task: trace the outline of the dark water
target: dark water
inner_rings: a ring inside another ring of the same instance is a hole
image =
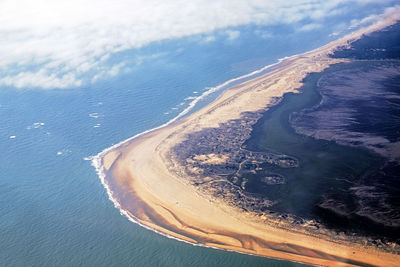
[[[196,41],[195,37],[150,45],[140,51],[129,51],[126,56],[132,58],[138,53],[151,55],[160,52],[166,53],[163,57],[144,62],[139,66],[132,67],[132,71],[109,80],[103,81],[78,88],[61,90],[20,90],[13,88],[0,88],[0,230],[0,266],[222,266],[296,266],[300,264],[193,246],[165,237],[136,225],[120,214],[109,199],[90,161],[84,158],[97,154],[104,149],[129,137],[167,122],[188,106],[192,99],[212,87],[275,62],[278,58],[313,49],[331,40],[328,28],[324,39],[314,37],[309,33],[310,39],[305,38],[305,33],[297,34],[298,38],[283,35],[273,41],[254,37],[254,29],[250,27],[235,44],[224,44],[222,40],[206,45]]]
[[[363,61],[346,65],[345,69],[334,71],[323,76],[319,81],[319,91],[323,97],[323,101],[317,105],[292,116],[292,122],[297,132],[320,139],[332,140],[345,145],[367,149],[378,154],[386,160],[376,171],[370,170],[368,174],[363,175],[358,183],[351,187],[348,193],[354,197],[358,206],[354,212],[386,226],[398,227],[400,215],[399,197],[400,193],[398,185],[399,162],[398,147],[400,118],[399,99],[400,87],[399,82],[400,66],[397,62],[389,61]],[[334,197],[330,197],[321,205],[324,207],[336,205],[336,210],[344,212],[345,207],[337,208],[338,201]]]
[[[84,159],[89,156],[95,155],[104,149],[129,137],[167,122],[188,106],[190,100],[212,87],[275,62],[280,58],[314,49],[342,36],[349,31],[347,27],[353,19],[359,20],[370,15],[382,13],[385,7],[393,5],[396,1],[385,1],[385,3],[371,3],[360,8],[346,5],[343,13],[321,20],[322,27],[315,31],[301,32],[288,25],[273,26],[252,25],[235,28],[241,32],[240,37],[233,42],[227,42],[224,33],[225,29],[216,32],[216,41],[208,43],[201,42],[204,36],[193,36],[186,38],[155,43],[110,57],[110,65],[127,61],[131,71],[112,78],[102,80],[79,87],[60,90],[19,89],[2,86],[0,90],[0,213],[0,266],[299,266],[300,264],[199,247],[172,240],[136,225],[120,214],[109,199],[90,161]],[[140,64],[133,63],[139,57],[148,58]],[[265,32],[273,36],[265,39],[260,33]]]
[[[267,111],[254,127],[251,137],[246,143],[248,149],[258,151],[271,151],[285,154],[298,160],[300,166],[293,168],[283,168],[275,166],[262,166],[271,172],[284,177],[285,183],[271,185],[262,182],[260,175],[249,176],[248,191],[261,194],[277,202],[269,210],[285,214],[289,213],[302,218],[314,219],[335,230],[398,242],[400,237],[399,219],[400,215],[400,167],[397,143],[400,139],[400,108],[399,63],[395,60],[389,61],[397,56],[400,39],[392,37],[398,35],[400,28],[398,24],[386,30],[360,40],[353,48],[336,55],[359,58],[382,58],[381,54],[377,56],[375,46],[380,38],[384,39],[387,59],[383,60],[356,61],[350,64],[337,64],[320,73],[312,73],[306,77],[300,94],[287,93],[280,104]],[[362,57],[362,51],[371,51],[373,55]]]
[[[300,165],[296,168],[283,168],[275,167],[270,170],[286,177],[286,184],[272,186],[264,193],[275,200],[279,200],[278,204],[274,206],[273,210],[293,213],[303,217],[312,218],[315,212],[312,208],[320,199],[322,194],[328,194],[332,187],[345,190],[351,185],[346,180],[355,180],[372,165],[375,165],[374,156],[359,150],[339,145],[330,141],[320,140],[297,134],[290,124],[289,117],[292,113],[313,105],[319,102],[321,97],[313,86],[322,73],[310,74],[305,80],[306,84],[302,89],[302,94],[287,94],[279,105],[269,110],[255,126],[251,137],[246,144],[248,149],[259,150],[263,149],[285,154],[298,159]]]
[[[351,48],[347,49],[342,49],[335,52],[332,56],[334,58],[346,58],[367,60],[376,59],[400,59],[400,46],[399,42],[400,38],[400,22],[393,25],[388,27],[387,27],[382,31],[375,32],[356,41],[352,43]]]

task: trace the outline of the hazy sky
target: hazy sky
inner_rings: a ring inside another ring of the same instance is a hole
[[[345,13],[350,6],[355,9],[372,3],[381,4],[387,7],[386,12],[391,12],[399,7],[394,5],[395,1],[375,0],[239,0],[123,0],[116,1],[89,0],[1,0],[0,8],[0,86],[11,86],[19,88],[30,87],[48,89],[74,87],[103,78],[115,76],[127,67],[125,62],[108,63],[112,54],[144,46],[156,41],[180,38],[203,33],[207,41],[213,41],[213,31],[224,30],[227,38],[233,40],[239,37],[241,33],[235,27],[252,24],[263,25],[296,24],[299,31],[310,31],[321,28],[323,21],[327,18]],[[352,20],[348,27],[357,27],[374,21],[380,17],[371,10],[371,15],[363,20]]]

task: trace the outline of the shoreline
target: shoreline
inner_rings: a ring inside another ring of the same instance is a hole
[[[168,123],[130,138],[98,154],[92,161],[110,198],[121,213],[134,222],[149,229],[176,239],[193,244],[256,255],[320,265],[332,265],[340,262],[348,266],[369,263],[380,265],[394,264],[400,259],[398,255],[389,254],[372,248],[365,248],[355,245],[338,243],[301,233],[294,233],[286,229],[264,224],[252,214],[246,214],[216,199],[208,198],[198,192],[175,173],[171,173],[171,161],[168,152],[173,146],[184,139],[185,134],[209,127],[218,127],[219,124],[231,119],[240,118],[242,113],[254,109],[250,111],[266,110],[274,97],[282,97],[285,93],[294,92],[301,86],[301,81],[308,73],[322,70],[333,64],[347,61],[328,58],[329,53],[340,46],[344,46],[357,39],[363,34],[377,30],[394,22],[390,20],[364,29],[317,49],[285,59],[272,65],[276,69],[227,90],[213,102],[182,120],[176,121],[191,110],[190,106]],[[229,81],[236,81],[254,75],[254,72]],[[349,255],[349,249],[353,249],[355,254]],[[248,107],[248,103],[255,104],[252,108]],[[226,82],[215,90],[226,86]],[[223,228],[218,222],[224,222]],[[260,72],[267,69],[266,65]],[[254,103],[255,98],[258,102]]]

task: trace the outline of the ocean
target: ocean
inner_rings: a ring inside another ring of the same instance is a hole
[[[102,79],[77,88],[46,90],[31,88],[18,89],[4,86],[0,89],[0,167],[0,266],[222,266],[296,266],[300,264],[195,246],[164,237],[131,222],[115,208],[89,159],[105,149],[130,137],[168,122],[184,111],[188,114],[207,104],[235,82],[218,87],[228,81],[275,63],[282,58],[311,50],[338,38],[351,30],[334,34],[338,24],[381,12],[384,7],[378,6],[374,9],[367,8],[349,16],[337,16],[323,20],[323,26],[315,31],[298,31],[288,26],[243,26],[235,28],[241,35],[234,40],[228,40],[217,31],[215,40],[207,41],[204,36],[194,36],[173,40],[160,41],[141,48],[118,53],[111,59],[116,62],[123,60],[130,62],[130,70],[112,78]],[[197,97],[207,93],[201,100]]]

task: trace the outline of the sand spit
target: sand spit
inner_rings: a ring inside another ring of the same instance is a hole
[[[132,219],[144,226],[169,236],[192,243],[223,249],[258,255],[326,266],[355,266],[359,265],[396,266],[400,260],[400,255],[388,253],[373,247],[367,247],[349,242],[339,241],[301,231],[285,228],[283,224],[274,222],[266,223],[266,219],[250,212],[245,212],[199,191],[186,180],[183,168],[172,156],[171,149],[184,140],[188,134],[212,127],[218,127],[221,123],[240,118],[244,112],[255,112],[266,109],[278,98],[289,92],[295,92],[301,85],[302,80],[309,72],[319,72],[332,65],[346,60],[329,58],[329,54],[339,47],[346,46],[363,35],[375,31],[392,24],[398,19],[400,15],[392,15],[384,20],[313,51],[283,60],[268,73],[227,90],[214,102],[182,120],[129,140],[98,155],[99,171],[105,175],[104,182],[112,199],[117,202],[117,206]],[[224,155],[204,155],[199,157],[204,161],[222,161],[226,159]]]

